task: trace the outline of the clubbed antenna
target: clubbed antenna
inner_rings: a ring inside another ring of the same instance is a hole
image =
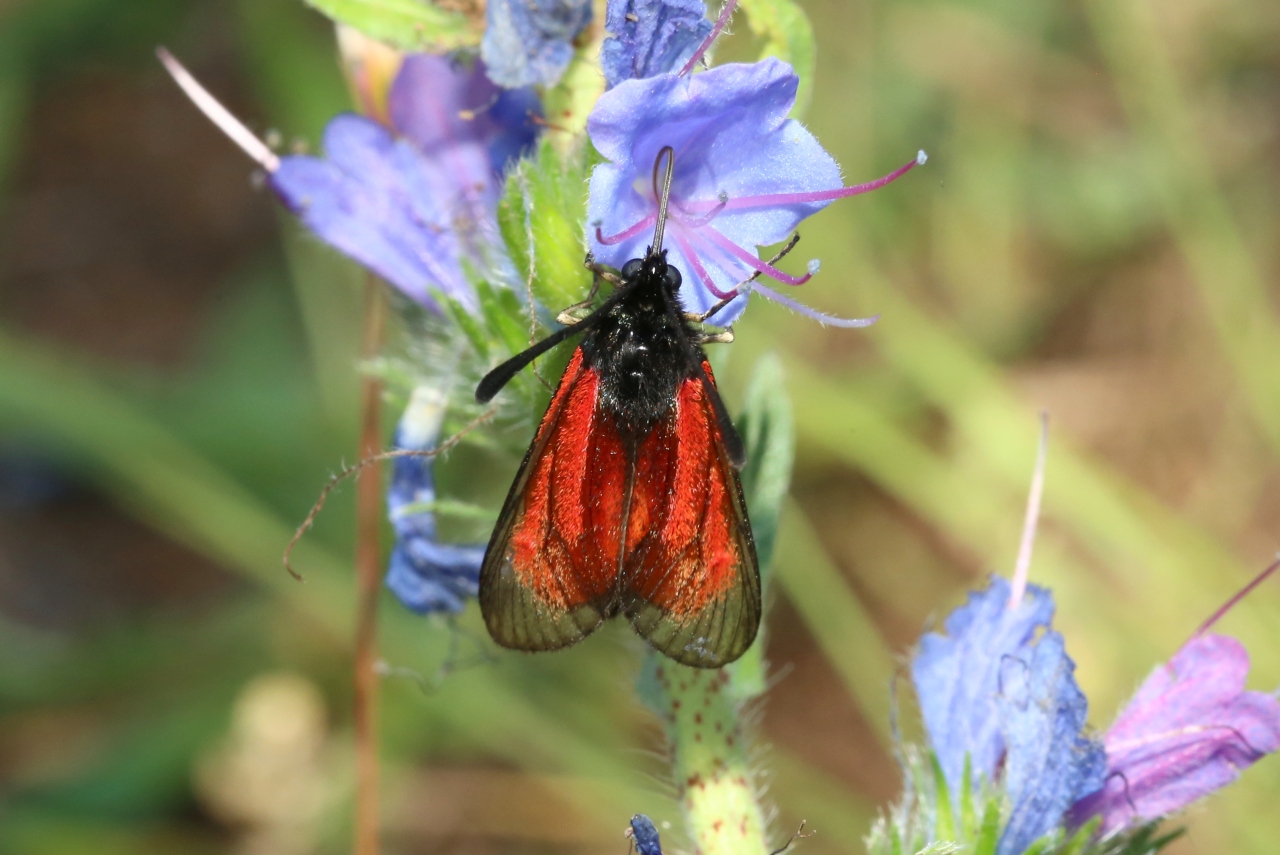
[[[661,252],[665,227],[674,172],[674,149],[670,146],[663,146],[655,160],[653,175],[653,184],[658,201],[658,209],[653,244],[649,252],[655,255]],[[658,181],[659,171],[665,155],[667,162],[667,167],[662,184],[661,191],[658,190]]]

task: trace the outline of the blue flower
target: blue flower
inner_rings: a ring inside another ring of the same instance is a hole
[[[485,549],[484,545],[455,545],[438,543],[434,513],[424,508],[436,499],[433,475],[434,457],[400,457],[395,460],[387,500],[389,516],[396,533],[397,542],[390,559],[386,585],[408,608],[420,613],[463,611],[467,600],[477,595],[480,567]],[[445,396],[434,388],[423,386],[415,390],[396,430],[394,445],[397,449],[428,450],[436,447],[447,403]]]
[[[617,266],[643,254],[658,213],[653,164],[664,145],[674,148],[674,178],[668,223],[669,259],[685,275],[681,294],[687,310],[703,312],[725,297],[739,296],[712,319],[725,325],[740,314],[752,290],[827,323],[860,326],[871,321],[843,321],[812,311],[760,284],[745,281],[757,273],[790,285],[803,284],[817,268],[813,261],[807,274],[794,277],[758,259],[757,248],[786,240],[800,222],[838,198],[863,193],[887,183],[923,161],[923,154],[893,173],[869,184],[844,187],[838,165],[803,126],[787,117],[795,101],[798,79],[790,66],[773,58],[750,64],[728,64],[691,76],[664,74],[620,83],[600,97],[587,122],[591,141],[606,160],[592,172],[587,210],[590,246],[599,261]]]
[[[1153,671],[1104,736],[1107,759],[1106,786],[1074,806],[1073,821],[1078,824],[1098,815],[1102,820],[1100,830],[1104,835],[1133,823],[1147,822],[1174,813],[1235,780],[1242,770],[1280,748],[1280,700],[1275,695],[1244,690],[1249,668],[1249,654],[1236,639],[1206,631],[1218,618],[1280,566],[1275,563],[1217,612],[1170,660]]]
[[[489,0],[486,11],[487,25],[481,45],[481,56],[488,67],[491,79],[503,87],[514,88],[535,85],[552,86],[557,83],[572,59],[574,52],[572,41],[590,22],[592,17],[592,0]]]
[[[1067,656],[1062,635],[1049,630],[1035,643],[1002,661],[1001,693],[998,700],[998,719],[1005,749],[1003,769],[999,774],[1013,809],[998,841],[997,855],[1020,855],[1035,841],[1060,827],[1065,813],[1082,796],[1098,790],[1103,784],[1106,762],[1103,745],[1083,734],[1089,704],[1074,680],[1074,662]]]
[[[280,158],[270,173],[270,185],[287,205],[323,240],[365,265],[415,301],[435,308],[433,293],[445,294],[474,310],[477,300],[461,266],[464,259],[493,264],[490,247],[497,244],[496,209],[500,177],[508,162],[530,148],[538,130],[533,118],[539,111],[536,95],[528,90],[504,91],[493,85],[478,62],[470,70],[436,55],[407,56],[391,88],[388,104],[391,130],[368,118],[347,114],[334,118],[325,129],[323,142],[327,157],[293,156]]]
[[[1105,762],[1101,745],[1083,734],[1088,704],[1075,682],[1072,664],[1060,635],[1051,629],[1054,605],[1048,590],[1029,585],[1020,601],[1013,603],[1009,582],[995,576],[986,590],[970,594],[967,604],[955,610],[945,621],[946,634],[927,633],[912,664],[912,676],[929,739],[956,804],[962,790],[982,779],[1001,785],[1009,796],[1013,811],[996,848],[999,855],[1019,855],[1034,840],[1060,827],[1070,805],[1102,786]],[[967,756],[975,780],[963,780]]]
[[[636,851],[641,855],[663,855],[661,847],[659,834],[651,819],[643,814],[634,814],[631,820],[626,835],[634,840]]]
[[[608,34],[601,48],[601,63],[609,89],[625,80],[643,78],[679,70],[711,34],[712,24],[706,17],[706,8],[703,0],[614,0],[607,5],[606,28]]]

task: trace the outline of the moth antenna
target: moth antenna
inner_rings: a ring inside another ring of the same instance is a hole
[[[537,358],[569,337],[590,328],[599,322],[607,311],[611,309],[625,291],[618,291],[613,294],[596,309],[582,320],[556,331],[520,353],[515,355],[492,370],[482,378],[476,389],[475,397],[478,403],[487,403],[521,370]]]
[[[670,196],[674,173],[674,149],[670,146],[664,146],[659,152],[654,164],[653,177],[653,185],[659,204],[652,247],[649,253],[656,255],[661,252]],[[658,175],[664,156],[667,160],[667,167],[663,180],[661,191],[658,193]]]

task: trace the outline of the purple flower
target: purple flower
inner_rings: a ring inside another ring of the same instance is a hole
[[[1012,604],[1010,583],[995,576],[985,591],[971,593],[967,603],[950,614],[945,623],[946,634],[927,633],[912,664],[912,676],[930,743],[956,804],[963,789],[982,779],[1001,784],[1011,800],[1013,810],[996,849],[1000,855],[1018,855],[1033,841],[1060,826],[1064,813],[1074,802],[1101,786],[1105,763],[1101,746],[1083,733],[1088,703],[1074,681],[1074,667],[1059,633],[1050,629],[1054,606],[1048,590],[1030,585],[1021,599]],[[975,780],[963,780],[967,757]]]
[[[270,184],[287,206],[319,237],[371,269],[414,300],[435,308],[432,292],[444,294],[474,310],[477,300],[461,266],[463,259],[487,261],[487,248],[497,240],[495,213],[501,173],[509,161],[531,147],[538,129],[531,117],[539,112],[536,96],[530,90],[502,91],[487,78],[480,63],[468,69],[436,55],[416,55],[406,58],[391,88],[388,107],[394,133],[375,121],[355,115],[337,116],[325,129],[323,142],[327,157],[293,156],[279,158],[270,173]]]
[[[1108,833],[1130,824],[1154,820],[1177,811],[1235,780],[1243,769],[1280,748],[1280,699],[1273,695],[1244,689],[1250,662],[1245,648],[1233,638],[1206,632],[1217,619],[1277,568],[1275,563],[1223,607],[1166,664],[1156,667],[1106,733],[1107,775],[1105,788],[1078,803],[1071,812],[1077,825],[1094,816],[1102,816],[1101,833]]]
[[[703,0],[613,0],[607,5],[606,28],[608,35],[601,48],[601,63],[609,89],[625,80],[643,78],[679,70],[694,54],[711,33],[713,24],[706,18],[706,8]]]
[[[489,0],[486,11],[487,25],[481,45],[481,57],[488,66],[491,79],[504,87],[513,88],[535,85],[552,86],[557,83],[572,59],[574,52],[572,41],[590,22],[592,17],[592,0]]]
[[[386,585],[408,608],[420,613],[463,611],[467,599],[477,596],[480,567],[485,549],[484,544],[468,545],[441,544],[437,539],[434,513],[425,508],[436,500],[433,473],[434,457],[400,457],[395,459],[387,500],[389,516],[395,530],[397,542],[390,559]],[[447,402],[442,392],[425,386],[415,390],[396,430],[394,445],[397,449],[428,450],[436,447]]]
[[[743,282],[757,272],[789,285],[803,284],[817,268],[813,261],[808,274],[794,277],[758,259],[756,248],[786,240],[801,221],[836,199],[866,192],[891,181],[925,159],[923,154],[892,174],[868,184],[844,187],[838,165],[802,125],[788,118],[799,82],[790,66],[773,58],[750,64],[728,64],[691,76],[665,74],[621,82],[600,98],[588,120],[588,130],[595,147],[606,159],[591,176],[588,211],[591,247],[599,261],[617,266],[643,254],[658,213],[653,164],[664,145],[674,147],[674,178],[667,230],[670,261],[684,273],[683,299],[687,310],[703,312],[725,297],[739,296],[715,316],[714,323],[727,324],[744,310],[747,292],[754,290],[827,323],[861,327],[871,321],[842,321],[813,311],[759,284]]]

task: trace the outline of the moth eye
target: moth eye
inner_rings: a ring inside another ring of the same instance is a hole
[[[682,282],[682,276],[678,269],[674,267],[668,267],[667,271],[664,278],[665,283],[672,289],[678,289]]]
[[[642,260],[637,258],[628,261],[623,267],[621,271],[623,278],[630,279],[634,278],[640,273],[642,266]]]

